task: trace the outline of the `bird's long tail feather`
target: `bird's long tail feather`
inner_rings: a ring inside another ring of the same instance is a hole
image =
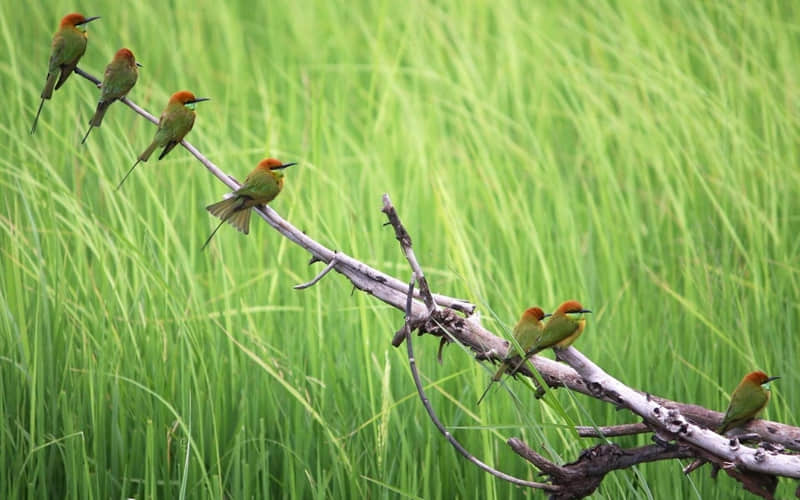
[[[479,405],[488,393],[491,388],[494,384],[494,380],[493,379],[484,391],[478,400],[475,406]]]
[[[116,190],[120,189],[122,185],[138,164],[140,163],[141,159],[137,159],[137,160],[125,175],[120,182],[117,187]],[[88,136],[88,131],[87,134]]]
[[[231,196],[231,197],[207,206],[206,209],[213,215],[225,221],[231,216],[238,206],[239,199],[235,196]]]
[[[233,196],[213,204],[206,207],[211,214],[221,219],[221,221],[208,238],[202,248],[206,247],[215,233],[223,223],[228,222],[241,232],[245,234],[249,234],[249,222],[252,208],[244,206],[244,200],[238,196]]]
[[[52,95],[57,79],[59,75],[59,71],[57,70],[53,72],[49,72],[47,76],[46,83],[41,94],[42,99],[51,99]]]
[[[503,374],[507,371],[509,364],[508,360],[504,360],[499,368],[492,377],[490,383],[480,397],[476,404],[478,406],[488,393],[492,386],[501,379]]]
[[[36,130],[39,117],[45,101],[45,100],[44,96],[41,100],[41,101],[34,119],[30,133],[30,134],[34,134]]]
[[[61,72],[57,82],[55,85],[55,89],[58,90],[66,81],[75,69],[77,65],[69,67],[64,65],[61,69]]]
[[[95,113],[91,119],[89,124],[94,127],[100,127],[105,114],[109,107],[115,100],[112,99],[108,101],[99,101]]]
[[[224,219],[220,221],[220,222],[215,228],[209,236],[201,248],[201,251],[205,249],[210,242],[213,237],[218,230],[226,221]]]
[[[244,208],[239,210],[231,216],[228,220],[229,223],[235,227],[241,232],[245,234],[249,234],[249,222],[251,214],[251,208]]]
[[[138,161],[147,162],[149,158],[158,146],[158,143],[154,140],[148,147],[148,148],[141,153],[138,158]]]
[[[250,207],[246,207],[243,199],[236,195],[208,206],[207,209],[211,214],[233,225],[236,229],[245,234],[249,234],[249,223],[251,211]]]
[[[81,142],[81,144],[84,144],[87,138],[93,127],[93,126],[90,121],[90,125],[86,133]]]

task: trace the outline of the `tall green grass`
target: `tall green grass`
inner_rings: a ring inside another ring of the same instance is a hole
[[[89,26],[90,42],[80,66],[98,76],[116,49],[129,46],[144,65],[130,98],[157,114],[171,93],[184,88],[213,99],[198,106],[195,128],[187,138],[228,173],[241,178],[265,155],[298,162],[272,207],[314,238],[406,280],[409,271],[379,210],[381,193],[392,195],[435,291],[476,301],[489,328],[506,333],[524,307],[537,303],[551,310],[565,298],[577,298],[596,312],[577,347],[618,378],[641,390],[722,410],[741,375],[756,368],[780,375],[766,416],[792,424],[800,395],[797,372],[800,277],[800,174],[796,166],[800,125],[800,12],[792,2],[748,2],[735,5],[693,2],[368,2],[338,5],[327,2],[219,2],[178,0],[103,7],[62,2],[0,3],[0,96],[4,105],[0,136],[0,498],[214,498],[321,497],[506,498],[523,492],[487,476],[459,457],[433,428],[416,398],[404,353],[388,343],[403,314],[357,292],[338,274],[303,292],[290,288],[319,271],[306,265],[309,256],[258,221],[247,238],[225,226],[204,254],[199,248],[215,221],[202,209],[226,190],[182,149],[139,167],[119,193],[113,187],[153,135],[154,127],[118,103],[83,147],[79,143],[99,94],[88,82],[74,75],[44,108],[36,136],[28,133],[44,80],[50,38],[61,16],[74,10],[103,17]],[[537,478],[504,444],[505,437],[518,436],[563,462],[595,443],[577,439],[560,415],[513,383],[520,405],[505,390],[493,392],[479,409],[473,405],[488,380],[488,371],[455,346],[446,349],[442,366],[435,362],[436,341],[422,337],[415,344],[433,406],[472,452],[511,474]],[[727,476],[712,482],[706,469],[684,478],[676,461],[610,474],[595,498],[732,498],[743,494]],[[636,420],[596,401],[557,391],[573,422],[607,424]],[[618,441],[627,446],[648,442],[639,436]],[[788,496],[793,487],[785,481],[778,494]]]

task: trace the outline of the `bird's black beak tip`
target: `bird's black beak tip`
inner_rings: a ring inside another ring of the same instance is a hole
[[[100,16],[94,16],[87,18],[76,24],[79,25],[83,25],[95,20],[100,19]]]

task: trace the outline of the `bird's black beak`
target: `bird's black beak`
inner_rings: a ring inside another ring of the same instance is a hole
[[[211,99],[209,98],[204,97],[200,98],[196,98],[192,100],[186,102],[185,104],[192,104],[204,101],[207,101]]]
[[[782,378],[779,376],[773,376],[771,377],[770,377],[764,382],[765,384],[770,382]]]
[[[135,66],[142,67],[143,67],[143,65],[137,61],[135,64],[137,65]]]
[[[99,19],[100,19],[100,16],[94,16],[85,19],[75,24],[77,26],[86,24],[94,20]]]
[[[286,163],[279,166],[273,167],[272,166],[271,170],[277,170],[284,169],[286,168],[297,164],[296,162],[292,162],[290,163]]]
[[[578,311],[575,312],[578,313],[592,313],[592,311],[587,309],[582,309]]]
[[[548,317],[552,316],[552,313],[545,313],[542,317],[542,319],[544,319]]]

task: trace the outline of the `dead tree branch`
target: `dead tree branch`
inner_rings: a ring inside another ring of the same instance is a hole
[[[800,456],[785,450],[800,450],[800,428],[763,420],[753,421],[744,428],[762,440],[758,448],[744,447],[738,439],[725,438],[708,429],[719,424],[723,414],[698,406],[669,400],[631,389],[609,375],[572,347],[557,353],[569,366],[538,356],[532,358],[532,365],[551,388],[563,387],[630,411],[642,419],[642,423],[598,429],[604,437],[651,431],[658,444],[627,450],[606,443],[585,451],[576,462],[560,466],[550,463],[517,439],[509,440],[509,446],[549,476],[552,484],[529,482],[495,471],[463,449],[438,419],[422,389],[411,343],[412,330],[440,337],[443,344],[452,340],[474,351],[477,359],[495,361],[504,358],[509,348],[508,342],[485,329],[473,313],[476,306],[465,300],[432,293],[411,248],[411,240],[388,197],[384,196],[384,209],[414,274],[411,285],[367,265],[343,253],[329,249],[293,226],[268,206],[257,207],[258,214],[279,233],[311,254],[311,263],[323,262],[326,266],[316,277],[297,288],[312,286],[333,270],[345,276],[355,287],[406,313],[403,328],[395,337],[395,346],[406,340],[412,373],[423,403],[433,422],[457,450],[478,466],[515,484],[545,489],[556,498],[578,498],[592,493],[607,472],[647,461],[692,457],[708,460],[742,483],[746,489],[765,498],[772,498],[778,476],[800,479]],[[184,139],[181,144],[232,191],[241,185],[231,176],[226,174]],[[154,124],[158,119],[126,97],[121,101]],[[77,68],[76,73],[97,85],[100,80]],[[532,374],[527,362],[517,373],[531,378]],[[576,477],[586,479],[578,485]],[[573,490],[562,487],[569,482]],[[419,290],[414,289],[413,283],[419,283]],[[599,435],[585,431],[584,435]]]

